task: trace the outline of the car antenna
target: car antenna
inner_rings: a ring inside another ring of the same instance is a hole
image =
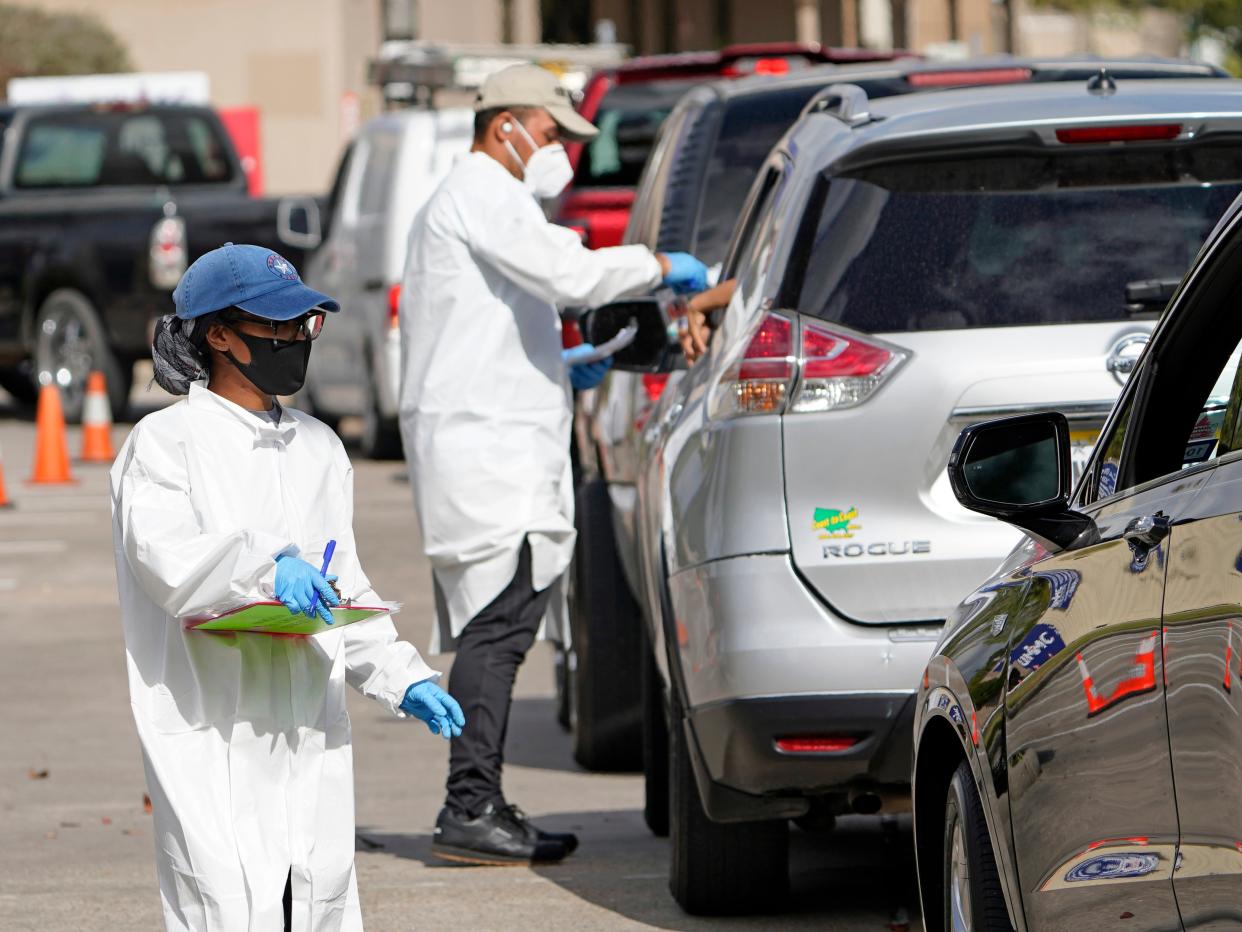
[[[1088,93],[1099,96],[1107,96],[1117,93],[1117,84],[1112,75],[1108,72],[1107,68],[1101,67],[1098,73],[1089,78],[1087,84]]]

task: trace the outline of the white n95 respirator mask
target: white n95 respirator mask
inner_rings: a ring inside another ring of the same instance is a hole
[[[523,163],[516,150],[507,139],[504,143],[512,157],[523,167],[523,182],[536,198],[545,199],[557,197],[571,181],[574,171],[563,146],[559,143],[538,147],[520,122],[514,121],[517,129],[523,136],[533,151],[529,159]]]

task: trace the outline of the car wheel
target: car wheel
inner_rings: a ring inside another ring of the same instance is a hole
[[[711,821],[704,811],[694,775],[687,734],[677,708],[669,724],[671,829],[670,892],[681,907],[692,915],[719,915],[763,911],[784,895],[788,887],[788,820],[721,824]]]
[[[113,416],[118,419],[124,415],[132,383],[132,365],[122,367],[110,346],[105,329],[90,301],[75,289],[63,288],[51,292],[39,307],[35,322],[35,373],[46,373],[60,389],[62,407],[67,421],[76,422],[81,418],[87,378],[92,371],[98,370],[104,373]]]
[[[568,732],[571,727],[569,678],[571,669],[570,651],[562,646],[558,646],[555,653],[554,664],[555,705],[557,723]]]
[[[375,377],[373,371],[367,379],[367,397],[363,415],[360,449],[363,455],[370,459],[383,460],[400,459],[403,455],[402,443],[398,425],[394,419],[386,418],[380,409],[379,394],[374,381]]]
[[[949,932],[1012,932],[981,801],[968,763],[964,760],[955,773],[948,788],[945,807],[943,854],[944,876],[944,931]]]
[[[642,731],[644,780],[644,821],[655,836],[666,837],[670,832],[669,797],[670,780],[669,773],[669,743],[667,723],[659,674],[648,638],[644,637],[642,697],[643,708]]]
[[[574,661],[569,665],[573,750],[577,763],[592,771],[638,771],[642,766],[641,694],[640,690],[641,618],[619,565],[611,521],[611,504],[605,481],[596,479],[581,486],[577,493],[576,516],[577,537],[570,615]]]

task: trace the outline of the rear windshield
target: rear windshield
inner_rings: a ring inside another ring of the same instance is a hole
[[[142,111],[134,112],[75,112],[34,117],[26,125],[14,180],[19,188],[70,188],[107,185],[140,186],[228,183],[232,178],[232,167],[216,124],[198,113]]]
[[[870,333],[1126,320],[1126,286],[1142,280],[1179,281],[1214,224],[1242,189],[1242,147],[1202,146],[1190,149],[1081,153],[1071,155],[992,157],[879,166],[825,180],[811,200],[782,291],[782,298],[800,311]]]
[[[600,132],[598,136],[584,146],[575,172],[574,187],[581,188],[636,186],[660,126],[680,98],[696,82],[684,81],[665,81],[614,86],[606,93],[594,120]]]
[[[797,119],[807,102],[821,87],[816,85],[740,97],[730,102],[725,111],[718,137],[709,157],[703,185],[693,252],[710,266],[723,261],[733,230],[750,188],[762,164],[774,146]]]

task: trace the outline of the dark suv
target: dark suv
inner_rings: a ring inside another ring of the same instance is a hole
[[[739,44],[717,50],[639,57],[593,73],[584,89],[578,112],[598,126],[601,134],[588,144],[570,143],[566,148],[575,168],[575,176],[560,201],[557,221],[580,230],[586,244],[594,248],[620,244],[635,195],[635,189],[661,124],[683,94],[695,85],[722,78],[741,78],[754,75],[781,75],[825,63],[838,64],[887,60],[900,53],[834,48],[792,42]]]

